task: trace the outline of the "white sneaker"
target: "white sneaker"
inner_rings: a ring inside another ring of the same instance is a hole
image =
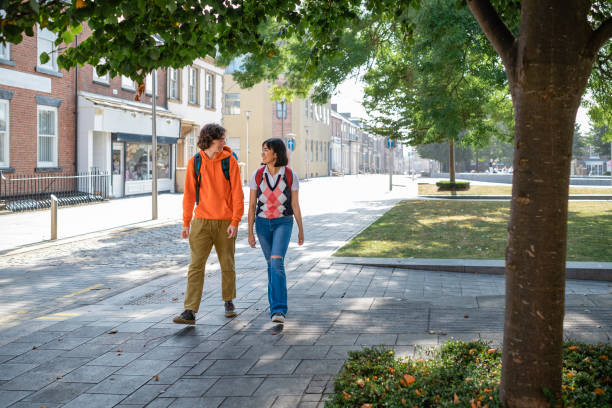
[[[282,313],[278,312],[276,313],[274,313],[271,318],[272,322],[277,323],[284,323],[285,319],[285,317]]]

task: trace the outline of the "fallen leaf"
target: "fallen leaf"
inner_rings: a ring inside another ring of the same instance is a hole
[[[118,331],[115,329],[108,331],[107,334],[116,334]]]
[[[605,391],[604,391],[600,388],[595,388],[594,393],[597,395],[601,395],[601,396],[605,395]]]
[[[568,349],[570,351],[575,351],[580,349],[579,346],[578,346],[572,345],[574,346],[569,346]]]
[[[63,341],[63,338],[59,337],[61,338],[56,339],[59,341]]]
[[[122,352],[122,349],[118,349],[117,352],[120,353]]]
[[[373,408],[373,405],[370,403],[365,403],[360,407],[363,408]]]
[[[599,359],[605,360],[609,360],[609,357],[606,355],[601,355],[600,354]]]
[[[472,355],[476,353],[476,350],[474,349],[470,349],[469,352],[470,355]]]
[[[176,297],[174,297],[170,300],[174,301],[178,301],[178,298]]]
[[[464,317],[465,318],[469,318],[469,315],[465,314]]]
[[[155,381],[159,381],[159,375],[158,377],[157,375],[153,377],[154,382]]]
[[[363,379],[359,378],[356,382],[357,385],[362,388],[365,386],[365,383]]]
[[[38,347],[37,346],[33,346],[32,349],[32,350],[36,350]]]
[[[496,352],[497,350],[493,348],[492,348],[488,350],[487,351],[488,354],[492,354]]]
[[[456,393],[454,393],[454,404],[459,404],[460,402],[460,401]]]
[[[342,393],[345,399],[347,400],[351,398],[351,395],[345,391],[342,391]]]

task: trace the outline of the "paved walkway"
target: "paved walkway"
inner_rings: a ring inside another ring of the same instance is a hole
[[[35,249],[11,251],[1,257],[0,326],[0,407],[300,407],[323,407],[325,395],[333,391],[333,376],[340,368],[348,351],[367,345],[389,345],[401,355],[412,356],[421,354],[419,346],[437,345],[451,338],[485,339],[499,345],[503,329],[504,276],[438,272],[338,264],[330,254],[402,198],[413,195],[413,186],[399,187],[391,194],[385,193],[385,176],[359,177],[339,183],[333,178],[304,184],[302,192],[307,244],[298,248],[293,237],[287,260],[290,312],[283,328],[268,321],[265,262],[259,251],[247,247],[243,225],[237,247],[237,318],[223,318],[218,265],[214,258],[208,262],[204,297],[196,327],[173,325],[170,318],[182,309],[187,243],[177,238],[180,224],[174,222],[106,234]],[[612,335],[612,288],[608,282],[567,281],[565,336],[581,340],[609,342]],[[19,324],[14,318],[22,310],[27,310]],[[38,314],[44,304],[53,310]]]

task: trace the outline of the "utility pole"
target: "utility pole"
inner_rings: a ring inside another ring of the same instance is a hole
[[[251,111],[247,110],[246,112],[245,110],[246,122],[246,162],[245,179],[245,183],[248,183],[249,177],[250,179],[249,166],[249,145],[250,147],[249,140],[249,121],[251,113]]]

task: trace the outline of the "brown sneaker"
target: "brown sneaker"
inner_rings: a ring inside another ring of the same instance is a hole
[[[178,316],[173,318],[173,322],[179,324],[185,324],[194,325],[195,323],[195,315],[193,311],[191,310],[186,310]]]
[[[225,306],[224,304],[225,310],[225,317],[233,317],[237,315],[236,310],[235,312],[235,307],[232,301],[230,299],[229,301],[225,301]]]

